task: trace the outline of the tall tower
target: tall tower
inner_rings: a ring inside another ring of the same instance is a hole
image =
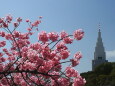
[[[93,70],[99,65],[103,63],[108,62],[106,59],[106,55],[105,51],[102,40],[101,35],[100,27],[99,26],[98,36],[95,49],[94,56],[94,60],[92,60],[92,70]]]

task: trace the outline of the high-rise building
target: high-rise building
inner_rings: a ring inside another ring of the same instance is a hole
[[[102,40],[100,28],[99,29],[98,36],[95,49],[94,56],[94,60],[92,60],[92,70],[93,70],[99,65],[103,63],[108,62],[108,60],[106,60],[106,55],[105,51]]]

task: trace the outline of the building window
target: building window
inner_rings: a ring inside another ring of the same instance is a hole
[[[102,60],[102,57],[98,57],[98,60]]]

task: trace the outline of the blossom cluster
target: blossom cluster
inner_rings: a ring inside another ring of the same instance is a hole
[[[21,17],[17,18],[15,23],[14,21],[13,23],[13,17],[10,15],[7,16],[3,18],[0,18],[0,36],[3,40],[0,41],[0,86],[82,86],[86,83],[85,79],[81,77],[79,73],[73,67],[77,66],[82,56],[81,52],[77,52],[73,57],[74,58],[69,59],[70,53],[69,48],[68,50],[67,44],[71,44],[75,40],[80,40],[83,38],[84,34],[83,30],[81,29],[76,30],[73,34],[74,35],[69,35],[64,30],[60,33],[52,32],[47,33],[46,31],[42,31],[38,33],[38,37],[35,37],[39,40],[37,41],[39,42],[31,43],[30,37],[34,34],[35,29],[38,27],[41,22],[42,17],[38,17],[40,18],[33,23],[28,19],[24,21],[29,25],[26,33],[23,33],[17,30],[18,27],[23,21]],[[70,63],[70,65],[68,65],[64,71],[62,70],[63,66],[64,65],[61,65],[66,63]],[[10,28],[11,23],[12,24],[14,28],[10,30]]]

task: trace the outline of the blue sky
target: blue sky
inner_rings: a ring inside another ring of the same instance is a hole
[[[104,44],[107,56],[107,60],[111,61],[115,61],[115,17],[115,0],[0,0],[0,17],[4,17],[6,15],[10,13],[11,14],[15,17],[23,17],[21,18],[26,19],[28,18],[33,21],[39,17],[37,16],[43,16],[42,22],[40,26],[39,25],[40,30],[46,30],[47,32],[54,31],[59,32],[63,30],[67,31],[68,33],[72,34],[74,30],[75,30],[78,28],[83,28],[83,29],[85,32],[85,37],[82,39],[84,40],[74,42],[74,44],[69,46],[70,50],[72,51],[71,55],[77,51],[81,51],[83,54],[83,58],[82,58],[79,66],[74,68],[76,69],[80,72],[86,72],[91,70],[91,62],[93,58],[94,50],[96,43],[97,39],[98,27],[99,22],[101,23],[101,27],[102,37]],[[23,30],[25,26],[23,26],[22,30],[23,32]]]

